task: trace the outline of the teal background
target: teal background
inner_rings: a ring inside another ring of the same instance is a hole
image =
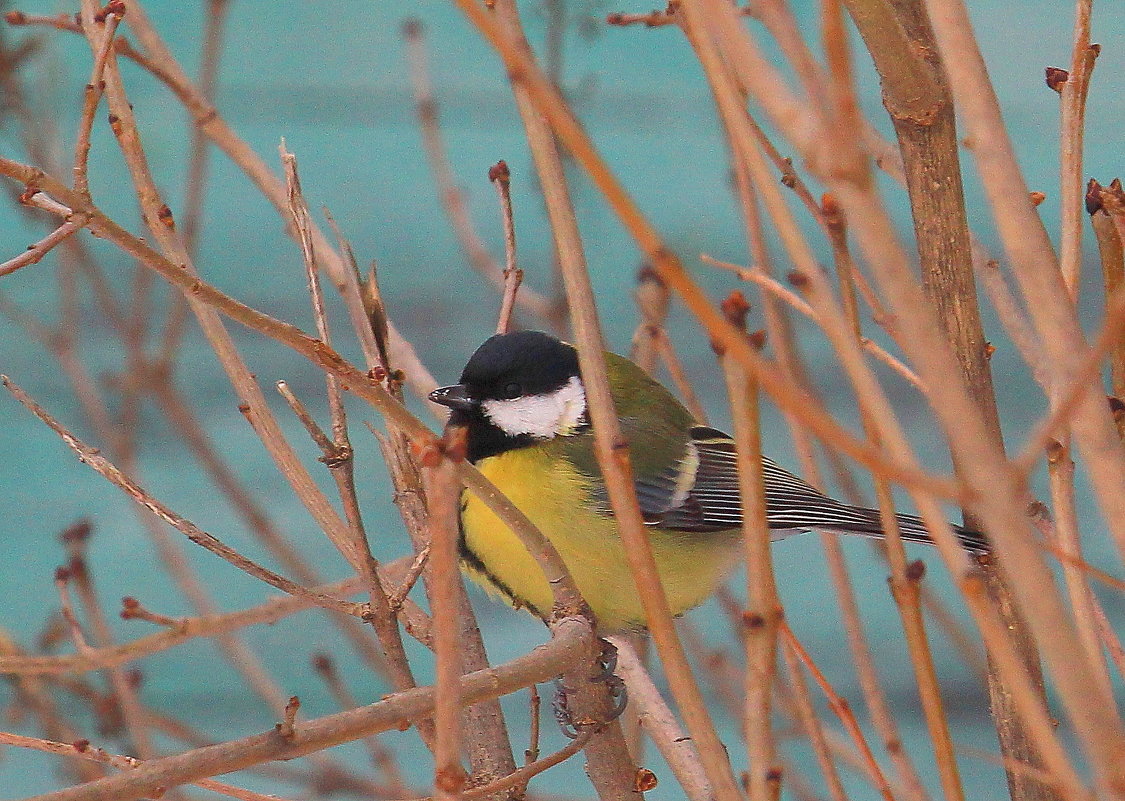
[[[361,263],[376,259],[392,316],[439,380],[454,379],[468,353],[493,330],[497,298],[467,266],[436,199],[414,117],[399,26],[408,15],[424,20],[448,153],[479,230],[496,256],[502,255],[500,224],[487,169],[501,157],[511,165],[521,263],[531,285],[549,286],[550,241],[518,121],[500,63],[450,3],[286,2],[237,1],[232,3],[217,106],[236,131],[273,164],[281,137],[299,158],[305,192],[314,210],[326,204],[351,239]],[[598,23],[608,11],[647,11],[647,3],[570,2],[564,83],[603,154],[668,240],[717,299],[735,283],[696,261],[699,253],[745,263],[745,246],[726,176],[725,149],[698,66],[675,29],[607,28]],[[125,500],[8,397],[0,403],[0,623],[28,648],[57,604],[50,577],[65,558],[56,534],[81,516],[95,522],[90,564],[108,610],[125,594],[164,614],[187,614]],[[1041,210],[1052,231],[1057,230],[1057,96],[1043,86],[1043,66],[1069,62],[1071,12],[1066,2],[975,1],[974,22],[1030,185],[1049,195]],[[312,330],[299,251],[285,237],[278,217],[236,168],[214,154],[198,266],[204,277],[254,307]],[[236,408],[237,400],[205,344],[192,332],[177,377],[222,452],[268,506],[273,520],[327,576],[343,577],[345,566],[293,498]],[[145,703],[184,717],[219,740],[255,733],[276,722],[208,643],[196,641],[143,662]],[[778,543],[774,554],[787,617],[841,693],[863,709],[815,536]],[[308,663],[319,649],[341,654],[344,674],[361,701],[374,700],[387,689],[347,657],[349,649],[321,616],[310,613],[244,632],[286,692],[302,697],[302,715],[324,715],[335,708]],[[933,793],[938,785],[900,631],[881,567],[866,542],[846,542],[871,639],[906,742]],[[139,435],[142,483],[177,511],[253,556],[270,563],[154,411],[147,408]],[[593,189],[576,175],[574,195],[609,343],[624,352],[637,319],[630,295],[640,254]],[[1122,78],[1125,71],[1125,5],[1107,2],[1097,8],[1094,40],[1103,43],[1090,97],[1086,173],[1107,182],[1121,172]],[[36,110],[55,124],[61,153],[69,153],[90,56],[86,44],[71,34],[16,30],[11,37],[40,36],[45,47],[25,76]],[[161,86],[129,64],[124,70],[152,164],[172,210],[180,211],[187,144],[186,115]],[[0,317],[0,368],[86,437],[90,432],[64,378],[47,354],[6,319]],[[358,421],[377,418],[353,403],[353,433],[367,524],[379,558],[395,558],[407,547],[376,446]],[[936,633],[939,668],[957,744],[996,751],[983,688]],[[999,348],[993,362],[1007,436],[1016,447],[1044,407],[1042,397],[991,316],[987,332]],[[263,387],[283,378],[316,410],[322,410],[322,376],[290,352],[232,326]],[[117,149],[99,112],[91,174],[95,200],[134,231],[142,232]],[[716,425],[728,424],[720,383],[706,339],[682,310],[674,309],[670,327]],[[512,658],[545,638],[542,626],[473,592],[493,662]],[[187,71],[197,72],[202,3],[158,1],[145,6]],[[0,798],[18,798],[57,787],[57,758],[9,749],[0,761]],[[197,548],[189,555],[222,608],[241,608],[269,596],[262,586]],[[0,291],[49,320],[54,313],[53,258],[2,280]],[[926,463],[940,467],[948,461],[922,400],[898,379],[886,378]],[[855,421],[848,390],[818,333],[800,325],[813,376],[841,417]],[[121,354],[89,304],[83,315],[83,354],[95,375],[118,369]],[[969,798],[1006,798],[1003,774],[996,766],[960,755]],[[5,259],[42,235],[43,229],[9,202],[0,212]],[[385,736],[421,792],[427,790],[430,762],[412,733]],[[592,796],[576,760],[537,779],[532,789],[578,797]],[[1081,481],[1083,523],[1095,556],[1112,567],[1102,525]],[[772,408],[767,411],[767,448],[780,463],[797,466],[783,422]],[[975,231],[998,253],[985,204],[968,164],[968,201]],[[105,243],[89,241],[117,287],[127,288],[133,265]],[[734,643],[719,612],[710,605],[690,615],[712,643]],[[525,747],[527,707],[522,695],[505,701],[517,753]],[[312,447],[277,397],[277,414],[327,490]],[[864,106],[884,128],[875,79],[859,54]],[[545,38],[544,6],[524,2],[525,21],[536,45]],[[953,598],[937,557],[919,547],[935,591]],[[19,138],[9,123],[0,130],[0,153],[21,158]],[[20,5],[28,13],[73,12],[73,5],[52,1]],[[722,731],[738,768],[746,761],[731,720]],[[820,778],[806,748],[786,746],[818,787]],[[148,623],[114,621],[121,640],[150,632]],[[653,798],[677,797],[657,755],[645,761],[666,780]],[[905,227],[910,216],[901,191],[889,188],[893,212]],[[294,796],[290,788],[238,776],[235,783]],[[545,720],[543,750],[561,748],[562,736]],[[1092,239],[1087,237],[1087,284],[1098,284]],[[814,31],[816,9],[801,5],[801,22]],[[1087,291],[1087,324],[1097,321],[1096,296]],[[1107,610],[1120,622],[1121,602],[1106,596]],[[343,758],[365,767],[363,753],[350,747]],[[357,348],[338,334],[345,355],[358,358]],[[413,648],[424,681],[429,658]]]

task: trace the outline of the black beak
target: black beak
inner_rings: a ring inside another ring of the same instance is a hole
[[[428,397],[430,401],[457,410],[468,411],[478,407],[478,402],[468,396],[465,385],[458,384],[439,388],[431,392]]]

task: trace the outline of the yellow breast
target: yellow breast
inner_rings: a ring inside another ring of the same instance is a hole
[[[620,630],[643,627],[645,618],[613,519],[599,514],[589,503],[589,479],[537,446],[509,451],[480,461],[477,465],[540,529],[556,547],[603,630]],[[487,588],[545,618],[552,609],[552,594],[543,573],[518,539],[477,497],[466,491],[462,503],[462,523],[467,554],[464,563],[467,572]],[[673,614],[680,614],[707,599],[737,561],[738,532],[701,534],[652,530],[650,535],[657,566]]]

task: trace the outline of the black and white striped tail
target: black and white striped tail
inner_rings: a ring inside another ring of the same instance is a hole
[[[845,533],[880,538],[885,537],[880,516],[877,511],[855,507],[847,507],[852,514],[845,525],[827,523],[819,525],[810,523],[809,528],[838,533]],[[904,541],[928,544],[933,545],[933,540],[921,519],[913,515],[896,514],[901,537]],[[991,545],[983,534],[954,524],[950,524],[962,547],[973,553],[980,554],[991,552]]]
[[[767,521],[777,540],[798,531],[816,530],[884,537],[879,511],[850,505],[831,498],[764,456],[762,464]],[[736,528],[742,522],[742,504],[739,496],[735,446],[733,440],[718,430],[700,426],[692,429],[692,444],[699,459],[694,470],[693,483],[684,503],[677,508],[666,511],[661,518],[665,525],[686,530],[712,530]],[[907,541],[933,544],[920,517],[898,513],[897,518],[902,538]],[[953,529],[964,548],[975,553],[987,553],[991,546],[982,534],[953,524]]]

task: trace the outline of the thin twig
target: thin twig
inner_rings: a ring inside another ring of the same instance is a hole
[[[93,747],[88,740],[82,739],[69,743],[58,742],[0,731],[0,744],[30,749],[70,757],[74,757],[110,766],[125,771],[132,770],[143,764],[144,760],[110,753],[101,748]],[[200,788],[243,801],[286,801],[275,794],[266,795],[209,779],[199,779],[191,784]]]
[[[823,729],[817,715],[800,665],[793,648],[781,648],[786,667],[795,707],[807,738],[812,746],[830,795],[833,801],[846,801],[847,797],[834,762],[828,750]]]
[[[864,350],[889,367],[921,393],[926,395],[926,388],[917,374],[899,359],[872,340],[861,336],[860,343]]]
[[[510,187],[510,171],[505,161],[501,160],[489,170],[489,178],[496,189],[501,211],[503,225],[505,248],[505,265],[503,273],[503,296],[496,329],[497,334],[507,333],[512,323],[512,316],[523,277],[523,272],[518,266],[516,255],[516,243],[514,221]]]
[[[1085,112],[1091,76],[1101,46],[1090,44],[1092,0],[1076,0],[1070,72],[1058,88],[1061,99],[1060,128],[1060,229],[1059,268],[1071,298],[1076,301],[1078,296],[1082,258],[1083,204],[1084,200],[1083,149],[1085,134]]]
[[[1074,484],[1074,467],[1069,448],[1065,443],[1056,441],[1048,447],[1047,466],[1054,521],[1055,543],[1059,550],[1077,559],[1081,559],[1081,545]],[[1063,574],[1077,631],[1089,662],[1108,697],[1113,698],[1112,686],[1103,655],[1094,607],[1095,601],[1085,572],[1074,565],[1064,562]]]
[[[80,440],[6,376],[0,376],[0,380],[16,399],[59,436],[79,457],[82,462],[88,465],[134,500],[197,544],[214,553],[241,570],[287,593],[304,597],[325,608],[355,616],[363,616],[362,605],[345,602],[295,583],[255,563],[177,514],[153,497],[93,448]]]
[[[430,599],[432,610],[434,651],[436,660],[434,782],[439,798],[455,798],[460,796],[467,778],[460,759],[462,736],[459,693],[461,665],[457,619],[460,596],[463,591],[458,567],[459,513],[461,487],[450,459],[438,451],[419,459],[423,464],[428,511],[430,555],[427,568],[431,574]]]
[[[87,521],[81,521],[63,532],[61,538],[69,556],[65,570],[68,580],[63,587],[73,584],[82,603],[95,645],[102,647],[112,646],[114,639],[85,558],[86,547],[93,529]],[[141,758],[150,758],[158,754],[150,728],[145,720],[138,695],[138,688],[127,672],[119,667],[111,667],[106,670],[112,699],[121,717],[132,748]],[[73,613],[64,605],[63,616],[73,618]],[[88,655],[90,649],[78,646],[79,654]]]
[[[657,351],[673,383],[683,399],[685,407],[691,412],[694,419],[706,425],[708,419],[702,403],[695,392],[684,368],[677,354],[671,338],[665,329],[660,329],[657,338]]]
[[[26,248],[24,252],[0,264],[0,277],[10,274],[26,266],[38,263],[56,246],[85,226],[85,222],[81,219],[70,219],[63,223],[42,239]]]
[[[593,730],[586,730],[579,733],[577,737],[563,748],[554,753],[530,763],[503,777],[481,786],[466,790],[460,794],[462,799],[476,799],[502,792],[514,787],[526,786],[527,782],[539,774],[579,753],[588,743],[593,734]]]
[[[391,750],[375,737],[365,737],[363,741],[373,765],[384,773],[390,793],[397,796],[406,796],[409,791],[399,770]],[[330,655],[321,653],[313,656],[313,667],[317,674],[322,678],[341,710],[353,709],[360,705],[335,667],[334,661]]]
[[[1104,290],[1104,303],[1117,294],[1118,288],[1125,284],[1125,249],[1113,219],[1102,202],[1103,194],[1109,191],[1112,198],[1112,190],[1106,190],[1096,180],[1091,179],[1087,187],[1086,204],[1097,243],[1102,271]],[[1125,345],[1119,341],[1110,354],[1111,381],[1112,393],[1116,398],[1125,398]]]
[[[616,635],[608,638],[618,650],[617,672],[625,683],[629,694],[630,705],[637,705],[637,713],[640,724],[669,766],[689,801],[708,801],[714,797],[696,750],[690,737],[685,734],[642,663],[640,657],[628,638]]]
[[[388,603],[392,610],[397,611],[401,606],[423,572],[429,556],[430,549],[427,545],[416,555],[408,571],[398,587],[388,595]]]
[[[115,34],[120,21],[126,10],[126,3],[116,0],[107,5],[104,19],[95,23],[103,27],[101,44],[96,52],[90,78],[86,85],[75,150],[73,173],[75,190],[89,197],[88,172],[88,160],[90,148],[90,136],[94,119],[104,88],[103,77],[109,57],[113,51]]]
[[[409,71],[424,148],[438,191],[440,200],[460,245],[473,269],[503,294],[505,290],[505,271],[488,251],[477,231],[468,212],[463,191],[456,185],[439,124],[438,105],[429,76],[425,45],[425,33],[421,22],[411,18],[403,25],[403,35],[406,42]],[[528,286],[518,296],[519,305],[557,331],[566,311],[555,303]]]
[[[1098,603],[1094,609],[1098,625],[1099,634],[1107,649],[1113,661],[1119,677],[1125,677],[1125,649],[1116,634],[1102,606]]]
[[[529,744],[525,752],[525,764],[531,764],[539,759],[540,720],[541,700],[537,686],[532,685],[529,689],[529,713],[530,727],[528,740]]]
[[[976,242],[973,249],[974,271],[979,277],[1008,336],[1030,369],[1035,380],[1045,389],[1049,383],[1049,377],[1043,364],[1043,349],[1027,321],[1027,315],[1008,287],[998,261],[989,258],[982,245]]]
[[[745,625],[742,634],[746,658],[743,722],[750,766],[749,797],[754,801],[767,801],[776,797],[777,753],[772,730],[771,704],[777,659],[777,635],[783,612],[774,577],[764,488],[758,386],[746,369],[720,350],[718,354],[724,375],[734,429],[739,491],[742,501],[742,539],[747,561],[747,607],[743,614]],[[724,312],[731,323],[745,330],[745,319],[750,307],[736,290],[723,303]]]
[[[285,380],[280,380],[275,383],[277,389],[316,444],[322,451],[322,461],[329,463],[336,458],[336,451],[333,443],[312,417],[311,414],[300,399],[295,396]]]
[[[785,644],[809,671],[850,735],[863,756],[870,777],[886,801],[893,801],[894,795],[873,754],[846,700],[836,693],[787,624],[782,622],[779,628],[779,633]]]
[[[1088,401],[1090,393],[1089,381],[1100,373],[1102,359],[1116,347],[1125,328],[1125,285],[1121,285],[1105,301],[1105,317],[1091,347],[1066,385],[1051,388],[1052,402],[1050,412],[1032,429],[1021,452],[1012,461],[1021,475],[1028,475],[1033,470],[1045,448],[1060,435],[1061,429],[1081,413],[1082,405]],[[1098,392],[1099,401],[1105,396]]]

